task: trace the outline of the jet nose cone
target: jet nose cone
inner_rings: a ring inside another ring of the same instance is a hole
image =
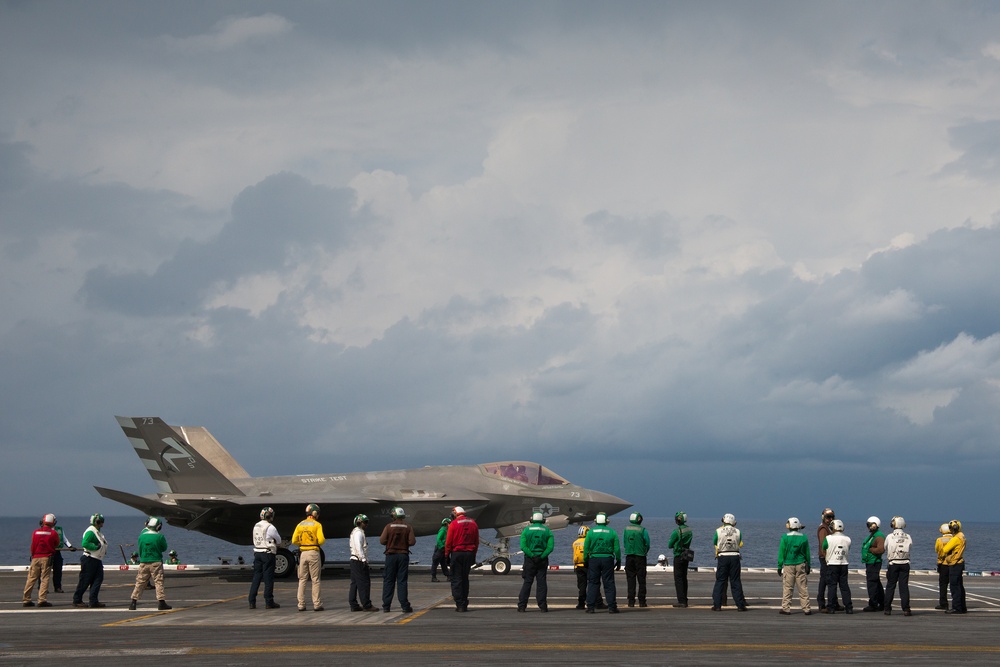
[[[613,515],[632,507],[632,503],[612,495],[604,493],[596,492],[592,494],[592,501],[599,511],[602,511],[609,515]]]

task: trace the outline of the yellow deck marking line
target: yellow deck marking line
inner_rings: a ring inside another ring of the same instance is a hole
[[[976,653],[993,654],[1000,653],[1000,646],[944,646],[901,644],[878,645],[864,644],[789,644],[785,643],[688,645],[682,644],[627,644],[623,645],[607,644],[552,643],[518,645],[518,651],[605,652],[724,652],[736,650],[786,653],[791,651],[840,650],[845,651],[912,654],[917,652],[952,653]],[[428,643],[423,644],[375,645],[340,646],[336,645],[305,645],[215,648],[207,647],[192,647],[188,655],[229,655],[267,653],[312,653],[377,654],[410,652],[425,653],[436,652],[461,653],[510,650],[510,643]]]
[[[197,609],[242,599],[246,599],[245,595],[234,597],[222,600],[218,600],[196,605],[149,613],[131,617],[102,625],[102,627],[111,627],[123,625],[136,621],[164,615],[177,613],[189,610]]]
[[[450,596],[442,597],[424,609],[408,615],[394,624],[401,625],[411,622],[416,619],[439,606],[445,602],[454,599]]]

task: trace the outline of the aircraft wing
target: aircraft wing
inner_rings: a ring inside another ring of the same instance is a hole
[[[145,496],[141,496],[121,491],[95,486],[99,494],[104,497],[134,508],[145,514],[152,516],[161,516],[167,519],[191,519],[196,513],[191,510]]]

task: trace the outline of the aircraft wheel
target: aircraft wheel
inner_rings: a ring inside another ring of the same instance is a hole
[[[296,563],[294,555],[291,551],[284,549],[278,549],[275,562],[275,577],[280,578],[286,578],[292,576],[296,571]]]
[[[491,565],[492,571],[495,574],[505,575],[509,573],[511,564],[509,559],[505,557],[500,557],[493,561]]]

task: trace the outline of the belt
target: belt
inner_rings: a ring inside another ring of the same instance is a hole
[[[741,552],[721,552],[717,555],[720,556],[739,556]]]
[[[277,553],[271,551],[267,549],[256,549],[256,548],[252,551],[255,553]]]

